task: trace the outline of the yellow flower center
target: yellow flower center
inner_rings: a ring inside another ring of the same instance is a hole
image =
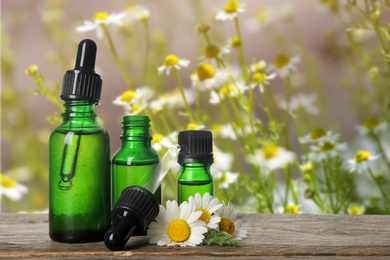
[[[350,208],[349,209],[349,213],[352,215],[362,215],[364,212],[363,208],[362,208],[358,206],[354,206]]]
[[[161,142],[164,138],[164,136],[160,134],[157,134],[153,135],[153,137],[152,144]]]
[[[267,144],[262,147],[263,157],[267,160],[271,159],[277,156],[279,152],[279,147],[277,145],[271,144]]]
[[[219,91],[222,96],[225,97],[225,98],[235,90],[235,87],[233,85],[229,84],[224,86],[219,90]]]
[[[228,13],[236,13],[238,11],[240,4],[238,1],[229,1],[224,7],[225,12]]]
[[[221,124],[215,124],[211,126],[211,131],[214,133],[220,133],[222,129],[223,125]]]
[[[197,68],[196,73],[200,82],[202,82],[206,80],[207,79],[213,78],[216,72],[214,68],[211,64],[207,63],[206,63],[199,65]]]
[[[219,229],[220,231],[224,231],[229,234],[232,235],[233,235],[235,230],[235,226],[234,221],[228,218],[221,218],[221,220],[219,224]]]
[[[270,19],[271,15],[271,10],[267,7],[259,7],[254,13],[254,17],[259,21],[263,23],[267,22]]]
[[[212,58],[217,56],[220,51],[220,48],[218,46],[214,45],[208,45],[205,50],[205,53],[204,53],[207,58]]]
[[[289,214],[295,214],[299,213],[299,209],[298,206],[291,204],[290,204],[286,206],[284,210],[284,213]]]
[[[310,134],[310,139],[312,140],[316,140],[322,137],[327,135],[327,132],[323,129],[319,127],[315,128]]]
[[[264,83],[267,79],[268,78],[267,75],[261,72],[257,72],[253,75],[252,79],[252,83],[255,84],[259,84]]]
[[[331,151],[335,149],[335,145],[328,141],[327,141],[322,145],[321,150],[321,151],[325,153]]]
[[[200,216],[199,220],[201,220],[205,222],[206,223],[208,223],[210,219],[210,214],[207,210],[203,208],[200,208],[195,211],[201,211],[204,213]]]
[[[172,241],[173,240],[175,242],[181,242],[185,241],[189,238],[190,234],[190,228],[188,224],[185,221],[181,220],[175,220],[169,225],[168,230],[168,235]]]
[[[312,164],[310,162],[308,163],[307,163],[301,166],[301,170],[304,172],[308,172],[312,170],[313,168]]]
[[[142,106],[140,105],[133,105],[132,107],[131,105],[131,110],[135,112],[138,112],[142,110]]]
[[[109,14],[105,12],[96,12],[93,18],[93,20],[107,20],[109,16]]]
[[[377,118],[373,117],[368,119],[364,122],[364,127],[368,129],[372,129],[376,127],[381,124],[381,120],[380,120]]]
[[[135,92],[133,91],[130,90],[123,92],[121,96],[120,97],[120,101],[123,102],[130,103],[136,96]]]
[[[179,63],[180,59],[175,55],[172,54],[167,56],[166,57],[164,61],[164,66],[167,67],[171,67]]]
[[[287,55],[283,54],[280,54],[275,58],[274,65],[276,69],[280,69],[287,65],[291,62],[291,58]]]
[[[358,163],[365,161],[369,159],[371,155],[370,152],[362,150],[361,150],[357,152],[354,158],[355,162]]]
[[[228,182],[229,180],[228,176],[225,175],[222,181],[224,183]]]
[[[188,123],[187,126],[187,130],[196,130],[198,127],[198,125],[194,123]]]
[[[26,73],[28,76],[32,76],[36,75],[37,71],[38,73],[38,67],[36,65],[32,65],[30,66],[26,69]]]
[[[241,40],[239,37],[234,37],[230,40],[230,44],[232,47],[236,47],[236,48],[241,46],[242,41]]]
[[[16,181],[15,181],[11,178],[2,174],[0,174],[0,186],[3,188],[8,188],[8,189],[16,187],[17,185]]]
[[[261,62],[258,62],[252,65],[251,66],[252,71],[257,72],[261,72],[265,71],[266,67],[266,63],[263,61],[259,61]]]

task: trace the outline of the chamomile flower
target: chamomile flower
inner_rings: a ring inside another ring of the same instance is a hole
[[[221,137],[226,139],[230,139],[234,141],[236,140],[236,135],[235,135],[231,124],[229,123],[228,123],[221,126],[220,135]]]
[[[307,162],[302,165],[300,165],[300,170],[304,173],[305,173],[309,172],[313,170],[313,166],[311,162],[309,162],[311,161]]]
[[[189,61],[190,60],[180,59],[175,55],[171,54],[167,56],[166,55],[163,65],[158,68],[158,71],[159,75],[160,75],[165,72],[166,72],[166,75],[169,75],[170,73],[171,68],[174,68],[178,70],[182,67],[188,67],[189,63]]]
[[[260,60],[262,61],[255,62],[251,64],[249,68],[252,73],[256,73],[258,72],[262,73],[266,70],[267,66],[266,62],[264,60]]]
[[[39,70],[37,66],[35,65],[31,65],[28,67],[27,68],[25,72],[27,76],[35,76],[38,72]]]
[[[211,166],[211,172],[215,172],[216,173],[228,170],[231,168],[233,161],[234,158],[232,153],[224,152],[219,148],[215,145],[214,144],[213,150],[214,158],[214,162]]]
[[[378,134],[387,128],[387,124],[381,120],[375,117],[370,117],[372,118],[369,118],[364,122],[362,126],[357,126],[358,133],[364,136],[372,133],[374,134]]]
[[[177,88],[175,89],[163,94],[158,98],[150,102],[150,107],[153,113],[157,114],[162,111],[165,107],[167,107],[171,108],[171,109],[184,107],[184,103],[179,89]],[[184,89],[185,95],[187,99],[188,104],[190,105],[194,103],[196,99],[196,96],[193,89]]]
[[[205,129],[205,126],[203,125],[199,125],[195,123],[191,122],[187,124],[186,130],[200,130]]]
[[[145,7],[137,3],[131,3],[125,8],[125,12],[128,14],[127,17],[129,21],[130,22],[134,22],[132,21],[137,20],[143,22],[144,22],[148,21],[150,17],[150,13],[148,9]]]
[[[282,168],[287,164],[291,162],[295,159],[295,154],[292,152],[284,148],[271,143],[263,145],[261,149],[256,151],[254,155],[250,156],[252,163],[256,164],[270,171],[280,168]]]
[[[266,71],[276,71],[282,79],[289,75],[291,71],[295,71],[296,69],[296,65],[301,62],[300,61],[300,57],[299,56],[291,57],[285,54],[279,54],[275,59],[273,65],[272,63]]]
[[[222,219],[219,223],[218,228],[219,232],[225,232],[237,238],[235,239],[241,240],[247,236],[247,231],[242,228],[242,222],[241,220],[237,220],[237,215],[234,211],[234,205],[229,202],[227,206],[226,205],[224,201],[222,201],[222,207],[217,211],[216,215],[220,217]]]
[[[124,92],[113,101],[114,104],[117,105],[124,107],[126,113],[132,115],[140,114],[147,105],[147,101],[153,96],[153,93],[149,87],[141,87],[136,89],[136,91],[129,90]]]
[[[199,219],[203,213],[202,211],[195,211],[195,204],[184,202],[179,207],[176,201],[167,201],[166,205],[166,209],[160,205],[160,214],[155,218],[156,222],[152,223],[148,231],[148,235],[150,238],[149,244],[156,244],[160,246],[166,245],[170,246],[179,245],[183,247],[190,246],[194,247],[199,244],[202,243],[204,236],[203,234],[207,232],[206,223]]]
[[[256,72],[252,77],[251,83],[251,87],[254,88],[258,86],[259,86],[260,92],[264,93],[264,84],[268,85],[269,84],[268,80],[271,80],[275,78],[277,74],[273,73],[267,76],[265,73],[260,72]]]
[[[173,145],[173,142],[169,139],[160,134],[154,134],[151,142],[153,147],[156,151],[159,151],[163,149],[164,148],[168,149],[169,148]]]
[[[369,151],[361,150],[357,152],[354,158],[348,161],[350,165],[350,172],[356,171],[360,174],[368,169],[367,161],[370,161],[378,159],[380,157],[379,153],[378,155],[371,155],[371,153]]]
[[[96,30],[97,36],[100,40],[103,36],[103,30],[101,27],[102,24],[107,25],[111,24],[116,25],[123,25],[124,23],[123,21],[126,15],[125,13],[113,13],[109,15],[108,13],[104,12],[96,12],[93,18],[93,22],[91,21],[84,21],[84,25],[76,27],[76,31],[80,32],[84,32]]]
[[[316,99],[317,99],[315,95],[313,94],[297,94],[291,98],[290,105],[290,110],[294,112],[299,110],[300,108],[309,114],[314,115],[318,115],[320,111],[318,107],[315,106]],[[279,103],[281,108],[285,110],[286,110],[287,105],[284,99]]]
[[[299,206],[298,206],[294,204],[290,203],[284,208],[283,213],[286,214],[298,214],[300,211]]]
[[[237,173],[235,173],[228,171],[224,173],[221,178],[221,182],[219,186],[221,188],[223,188],[228,189],[230,185],[236,182],[239,176],[239,174]]]
[[[223,11],[219,11],[216,16],[216,20],[221,20],[223,21],[228,19],[231,20],[235,18],[238,14],[245,11],[244,6],[244,4],[242,4],[238,1],[233,0],[226,3]]]
[[[205,50],[204,53],[199,59],[203,61],[210,62],[215,61],[213,60],[217,58],[222,59],[224,54],[226,54],[230,53],[230,50],[228,46],[227,46],[220,48],[218,46],[214,45],[208,45]]]
[[[363,215],[365,210],[365,207],[364,206],[360,206],[354,205],[356,206],[352,206],[348,208],[348,214],[351,215]]]
[[[238,96],[238,95],[246,90],[245,83],[238,81],[237,80],[236,85],[230,84],[226,84],[219,89],[215,89],[210,93],[210,97],[209,102],[212,104],[219,104],[222,100],[226,99],[225,98]]]
[[[23,194],[28,192],[28,188],[23,185],[19,183],[15,180],[8,176],[1,173],[0,174],[0,199],[3,195],[14,201],[20,200]]]
[[[218,224],[221,220],[221,218],[220,217],[215,215],[214,213],[222,207],[222,204],[217,200],[219,199],[214,198],[207,192],[201,197],[200,193],[196,193],[194,197],[190,196],[189,199],[189,203],[191,203],[196,206],[195,207],[195,211],[200,211],[203,213],[199,218],[199,220],[201,220],[205,222],[207,227],[210,228],[217,228]]]
[[[229,74],[226,70],[216,70],[214,66],[212,64],[208,63],[203,63],[198,66],[195,73],[191,75],[192,86],[195,88],[197,85],[201,91],[203,91],[215,88],[218,89],[227,84],[228,80]]]
[[[242,42],[241,38],[237,37],[234,37],[230,39],[229,40],[228,42],[231,47],[236,48],[240,47],[242,43]]]
[[[326,141],[333,143],[334,142],[339,138],[339,134],[333,134],[332,131],[327,131],[320,127],[316,127],[311,133],[307,135],[300,138],[299,137],[299,142],[302,143],[322,143]]]
[[[330,157],[334,157],[339,155],[341,151],[346,150],[347,148],[347,144],[345,143],[340,143],[334,142],[326,141],[320,144],[312,145],[310,148],[309,159],[314,162],[320,162]]]
[[[254,10],[253,15],[246,20],[244,24],[244,28],[250,33],[252,33],[256,32],[262,28],[263,28],[275,21],[275,17],[276,17],[274,9],[266,6],[262,6]]]

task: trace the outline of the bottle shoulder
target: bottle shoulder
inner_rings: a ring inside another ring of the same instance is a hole
[[[112,164],[116,164],[135,165],[156,164],[161,160],[160,157],[156,151],[152,148],[137,149],[126,147],[120,147],[113,156],[112,159]]]
[[[180,173],[178,177],[178,181],[204,181],[208,180],[213,181],[213,178],[211,173],[209,167],[182,167]]]

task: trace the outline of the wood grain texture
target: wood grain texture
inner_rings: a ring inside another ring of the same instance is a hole
[[[197,259],[201,257],[223,257],[227,259],[234,259],[238,257],[244,259],[263,256],[270,260],[276,257],[291,257],[299,259],[314,258],[318,259],[327,258],[368,258],[381,256],[385,259],[390,257],[390,216],[361,216],[327,215],[259,214],[239,214],[239,218],[243,220],[245,229],[248,230],[248,237],[243,241],[244,247],[199,246],[195,248],[189,247],[185,248],[177,247],[162,247],[154,245],[148,245],[148,237],[132,237],[123,251],[115,252],[109,251],[102,242],[82,244],[64,244],[51,241],[48,235],[48,214],[0,214],[0,258],[25,258],[29,257],[38,258],[62,258],[66,257],[70,259],[86,258],[114,259],[131,256],[140,259],[145,259],[156,257],[163,259],[169,259],[173,256],[185,257],[189,259]]]

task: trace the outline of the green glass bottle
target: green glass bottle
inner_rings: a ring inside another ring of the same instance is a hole
[[[110,223],[110,147],[109,136],[106,130],[96,122],[96,114],[94,110],[94,105],[99,104],[101,91],[102,81],[99,75],[94,72],[94,67],[97,49],[95,43],[91,40],[83,40],[79,46],[75,69],[67,71],[64,77],[61,99],[65,100],[63,118],[63,122],[51,134],[49,144],[49,234],[52,240],[59,242],[68,242],[72,243],[102,241]]]
[[[146,182],[159,165],[160,157],[156,151],[152,148],[151,143],[152,137],[150,133],[150,120],[148,116],[124,116],[123,121],[122,134],[120,138],[121,142],[121,146],[112,158],[112,207],[119,198],[121,193],[126,187],[134,185],[140,186],[142,187]],[[154,194],[161,205],[161,186]]]
[[[209,131],[191,130],[193,131],[183,131],[179,133],[178,142],[180,146],[180,150],[178,158],[178,162],[181,166],[181,171],[178,177],[178,182],[177,197],[179,204],[184,201],[188,201],[189,196],[195,196],[196,193],[200,193],[202,196],[207,192],[213,196],[214,194],[214,189],[213,178],[210,172],[210,166],[214,161],[213,154],[212,133]]]

